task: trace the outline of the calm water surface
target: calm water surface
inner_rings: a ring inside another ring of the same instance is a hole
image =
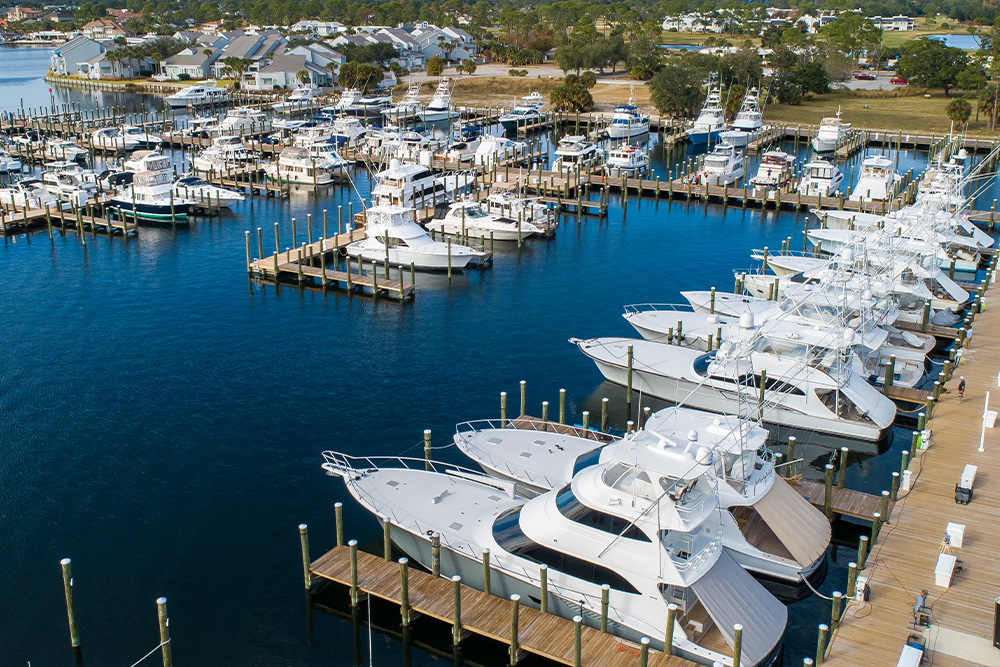
[[[369,664],[367,636],[354,654],[351,624],[317,613],[312,642],[307,635],[296,525],[309,523],[314,556],[334,542],[332,504],[344,500],[347,535],[367,544],[381,535],[378,526],[320,466],[320,451],[330,448],[353,454],[419,454],[422,429],[432,428],[436,444],[447,442],[456,422],[497,416],[500,390],[516,397],[518,380],[527,380],[529,412],[567,387],[572,418],[606,394],[622,411],[622,391],[602,386],[600,373],[566,339],[634,333],[620,317],[624,303],[679,302],[681,289],[732,288],[734,268],[748,267],[751,248],[801,242],[803,216],[613,198],[608,219],[567,217],[555,240],[502,249],[492,270],[457,276],[450,287],[443,276],[419,276],[417,302],[407,305],[249,284],[244,271],[244,231],[264,227],[266,248],[276,221],[288,246],[291,216],[298,218],[301,242],[307,217],[360,199],[343,187],[320,192],[295,191],[289,200],[247,202],[216,221],[199,220],[186,230],[144,228],[138,240],[91,238],[85,248],[74,235],[9,238],[0,246],[0,337],[4,351],[0,385],[0,664],[66,664],[70,659],[58,559],[72,556],[85,662],[129,666],[158,643],[154,599],[168,597],[177,664],[308,665]],[[47,104],[47,50],[0,49],[0,104],[4,110]],[[786,661],[792,665],[814,652],[815,626],[829,618],[829,604],[814,596],[792,610]],[[853,457],[847,485],[876,492],[885,487],[909,436],[902,429],[883,455]],[[443,660],[376,634],[372,642],[373,664],[440,664]],[[55,101],[157,108],[158,99],[56,90]],[[824,593],[843,588],[852,547],[834,547]],[[653,145],[658,172],[679,158]],[[925,163],[926,155],[900,154],[901,170]],[[819,448],[807,464],[820,471],[829,455]],[[360,195],[367,195],[368,177],[356,174]],[[503,662],[504,650],[476,660]],[[454,450],[440,457],[459,461]]]

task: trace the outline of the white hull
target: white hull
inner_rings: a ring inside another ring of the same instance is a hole
[[[429,270],[447,270],[449,263],[448,255],[437,253],[423,253],[399,247],[388,249],[388,260],[391,265],[407,267],[413,264],[414,268]],[[355,259],[359,258],[366,262],[384,263],[387,255],[384,246],[380,248],[363,248],[364,240],[347,245],[346,251],[349,256]],[[452,245],[451,266],[452,270],[462,270],[474,259],[475,255],[469,253],[467,248]]]
[[[613,124],[608,126],[607,131],[608,137],[612,139],[623,139],[643,136],[649,133],[649,123],[637,123],[631,125]]]

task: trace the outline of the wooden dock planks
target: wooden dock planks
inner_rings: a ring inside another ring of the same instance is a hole
[[[833,513],[871,522],[873,513],[881,511],[882,497],[850,489],[840,488],[834,485],[831,496],[831,505]],[[820,482],[809,480],[790,481],[791,486],[813,505],[823,511],[825,505],[825,485]],[[890,503],[890,515],[894,504]]]
[[[573,627],[572,621],[522,605],[519,612],[519,641],[521,650],[566,665],[574,664]],[[462,625],[464,630],[507,644],[511,635],[511,601],[462,586]],[[431,574],[412,568],[408,574],[408,595],[412,611],[451,625],[454,613],[452,582],[445,578],[435,578]],[[639,663],[639,647],[584,625],[581,632],[582,664],[605,667],[637,667]],[[358,551],[358,588],[367,594],[398,604],[400,596],[399,565],[370,554]],[[311,563],[310,569],[314,576],[346,586],[350,585],[350,559],[348,547],[336,547]],[[650,651],[648,664],[652,667],[685,667],[695,664],[681,658],[668,657],[657,651]]]
[[[910,493],[902,492],[888,525],[882,529],[878,543],[872,548],[864,575],[870,579],[871,603],[851,603],[828,652],[828,666],[894,665],[910,633],[916,595],[923,589],[928,589],[931,623],[927,641],[934,664],[962,667],[975,664],[1000,664],[996,650],[989,645],[993,627],[994,601],[999,592],[996,575],[1000,568],[1000,439],[993,430],[986,430],[985,453],[977,452],[986,390],[995,385],[1000,351],[999,315],[1000,297],[987,293],[988,310],[979,316],[976,339],[964,355],[968,363],[961,368],[969,389],[962,404],[954,392],[943,395],[931,422],[932,445],[911,460],[910,469],[916,480]],[[964,547],[954,550],[965,570],[953,575],[950,588],[935,586],[934,570],[949,521],[966,525]],[[954,490],[966,463],[979,466],[973,500],[968,506],[955,503]],[[984,647],[983,660],[969,652],[978,646]]]

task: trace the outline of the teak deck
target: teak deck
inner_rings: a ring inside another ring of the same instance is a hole
[[[895,664],[910,634],[925,635],[933,664],[954,667],[1000,664],[1000,651],[992,647],[995,597],[1000,593],[997,577],[1000,567],[1000,443],[995,430],[986,429],[985,453],[977,452],[986,392],[996,384],[1000,346],[1000,297],[987,293],[987,310],[978,316],[975,341],[964,354],[967,363],[954,373],[964,375],[968,387],[961,405],[955,392],[943,395],[931,422],[931,446],[911,459],[910,469],[915,480],[911,492],[902,492],[887,525],[882,528],[878,542],[872,547],[865,572],[871,591],[869,603],[851,603],[829,649],[827,664],[836,667]],[[935,585],[934,571],[949,521],[966,525],[963,549],[952,548],[964,570],[952,575],[950,589]],[[955,487],[966,463],[978,466],[973,499],[967,506],[955,503]],[[914,630],[911,624],[917,596],[922,589],[929,590],[930,630]],[[994,390],[994,402],[1000,402],[1000,391]]]
[[[873,513],[881,511],[882,497],[850,489],[840,488],[835,485],[832,489],[831,500],[831,506],[833,513],[871,522]],[[825,496],[825,483],[808,480],[802,480],[797,482],[790,482],[791,486],[811,504],[820,509],[824,510]],[[894,505],[890,502],[890,514]]]
[[[574,665],[574,624],[569,620],[522,605],[519,610],[519,644],[522,652],[537,655],[562,665]],[[509,600],[462,586],[462,629],[509,645],[511,632],[511,604]],[[411,568],[408,574],[408,596],[412,612],[452,625],[454,610],[451,580]],[[581,650],[582,664],[597,667],[636,667],[639,663],[639,647],[584,625],[581,635]],[[399,564],[359,551],[358,556],[358,588],[367,594],[398,604],[401,590]],[[350,586],[350,557],[348,547],[336,547],[311,563],[310,569],[313,575],[346,586]],[[687,667],[695,663],[650,650],[648,664],[652,667]]]

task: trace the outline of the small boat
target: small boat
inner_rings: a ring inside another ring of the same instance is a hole
[[[459,127],[449,141],[445,155],[447,160],[459,162],[465,162],[474,159],[481,141],[481,129],[473,125]]]
[[[650,119],[648,115],[643,115],[635,104],[634,96],[630,96],[627,104],[614,107],[611,123],[606,129],[609,139],[628,139],[649,134]]]
[[[366,238],[347,245],[346,252],[350,257],[380,264],[387,260],[392,265],[408,267],[412,265],[416,268],[427,270],[444,270],[451,266],[451,270],[462,270],[470,263],[483,257],[484,253],[462,245],[435,241],[414,221],[414,209],[397,206],[376,206],[369,207],[365,212],[365,226]]]
[[[725,127],[725,113],[721,99],[721,91],[717,73],[712,73],[709,78],[705,103],[692,127],[686,131],[691,144],[703,144],[715,142]]]
[[[332,159],[310,155],[309,150],[301,147],[287,147],[281,151],[273,163],[264,164],[264,172],[270,180],[279,180],[290,183],[314,185],[326,185],[335,181],[341,174],[342,163],[338,164]]]
[[[96,174],[88,169],[85,173],[77,162],[67,161],[45,163],[45,170],[41,175],[41,179],[47,189],[60,201],[71,202],[83,205],[97,192],[98,188]]]
[[[792,175],[792,167],[795,161],[795,156],[779,150],[773,150],[763,153],[756,174],[750,182],[756,187],[762,187],[772,190],[782,188],[788,184]]]
[[[173,178],[168,170],[148,171],[135,173],[130,184],[124,187],[109,199],[108,206],[118,211],[121,215],[142,221],[169,222],[186,222],[193,201],[175,196],[173,190]]]
[[[136,139],[136,149],[155,149],[162,145],[163,139],[157,135],[150,133],[145,129],[138,126],[126,125],[121,128],[122,135],[130,139]]]
[[[333,105],[323,108],[323,112],[335,116],[350,116],[362,118],[375,118],[381,115],[392,103],[392,96],[382,93],[364,94],[356,88],[345,88],[337,102]]]
[[[230,98],[230,94],[228,90],[218,87],[213,79],[202,84],[197,84],[185,87],[173,94],[164,98],[171,108],[181,108],[191,106],[200,106],[228,102]]]
[[[804,172],[798,187],[798,193],[809,196],[830,196],[835,195],[844,179],[843,174],[835,164],[821,158],[814,158],[804,165]]]
[[[755,86],[747,91],[741,106],[734,120],[731,129],[720,133],[719,138],[726,143],[739,147],[745,147],[753,135],[761,130],[763,123],[758,90]]]
[[[21,160],[11,155],[4,149],[0,148],[0,173],[9,173],[20,172],[23,166]]]
[[[638,145],[634,146],[624,144],[609,149],[607,158],[604,167],[607,174],[612,177],[641,175],[647,171],[650,163],[648,152]]]
[[[487,211],[480,203],[471,201],[460,201],[449,204],[438,205],[434,218],[426,223],[425,227],[430,231],[467,238],[501,241],[516,241],[543,234],[546,229],[537,226],[531,222],[508,217],[497,216]]]
[[[267,116],[260,110],[250,107],[236,107],[228,112],[220,125],[221,133],[227,135],[240,135],[260,133],[267,131],[270,126]]]
[[[57,204],[57,197],[51,193],[41,179],[35,178],[24,178],[6,187],[0,189],[0,203],[15,209],[35,209]]]
[[[178,178],[173,184],[172,189],[176,199],[182,199],[197,202],[203,202],[225,208],[230,208],[235,204],[243,202],[245,198],[241,193],[213,185],[196,176],[188,175]]]
[[[848,199],[852,201],[884,201],[891,198],[893,186],[900,177],[894,172],[892,160],[882,156],[872,156],[863,159],[860,177]]]
[[[73,142],[67,139],[51,138],[45,142],[44,157],[54,160],[71,161],[80,161],[85,160],[88,156],[88,151],[78,146]]]
[[[404,161],[411,161],[430,166],[434,154],[446,148],[446,141],[435,137],[428,131],[407,130],[400,134],[399,141],[394,150],[393,156]]]
[[[231,136],[221,136],[213,139],[213,144],[200,152],[192,161],[193,170],[204,172],[213,172],[221,173],[233,169],[239,169],[257,157],[255,153],[250,152],[242,142],[241,137]]]
[[[600,165],[602,158],[602,153],[598,148],[596,144],[579,135],[568,135],[559,140],[555,153],[557,157],[552,166],[552,170],[567,176],[576,173],[580,178],[594,167]]]
[[[502,217],[530,222],[537,226],[550,230],[555,226],[555,220],[549,208],[544,203],[533,198],[520,197],[514,192],[506,192],[492,191],[485,200],[489,213]]]
[[[699,173],[702,183],[711,186],[721,186],[734,184],[744,176],[743,153],[730,144],[720,143],[709,153],[705,155],[702,167]]]
[[[482,137],[476,150],[473,159],[475,165],[488,168],[505,161],[510,160],[518,161],[523,158],[527,150],[527,144],[524,142],[511,140],[501,136],[486,135]]]
[[[410,120],[418,116],[423,107],[419,99],[419,84],[411,84],[402,98],[395,104],[389,107],[385,108],[382,112],[386,119],[396,124]]]
[[[500,116],[499,121],[506,132],[516,131],[519,127],[524,127],[541,120],[543,115],[541,110],[544,104],[543,97],[540,92],[535,91],[521,98],[520,102],[511,111]]]
[[[450,81],[448,77],[442,77],[431,99],[419,114],[420,119],[426,122],[438,122],[448,120],[459,117],[460,113],[451,107],[452,90],[450,87]]]
[[[102,128],[93,132],[91,136],[91,144],[95,148],[107,151],[122,151],[129,152],[135,150],[139,144],[138,138],[124,136],[119,128]]]
[[[815,151],[821,153],[826,153],[835,151],[847,137],[851,126],[850,124],[842,122],[839,106],[836,116],[824,118],[822,120],[816,136],[812,139],[812,145]]]
[[[300,86],[294,89],[285,100],[272,104],[272,109],[280,113],[289,112],[311,107],[315,100],[322,96],[322,89],[315,84],[309,83]]]

